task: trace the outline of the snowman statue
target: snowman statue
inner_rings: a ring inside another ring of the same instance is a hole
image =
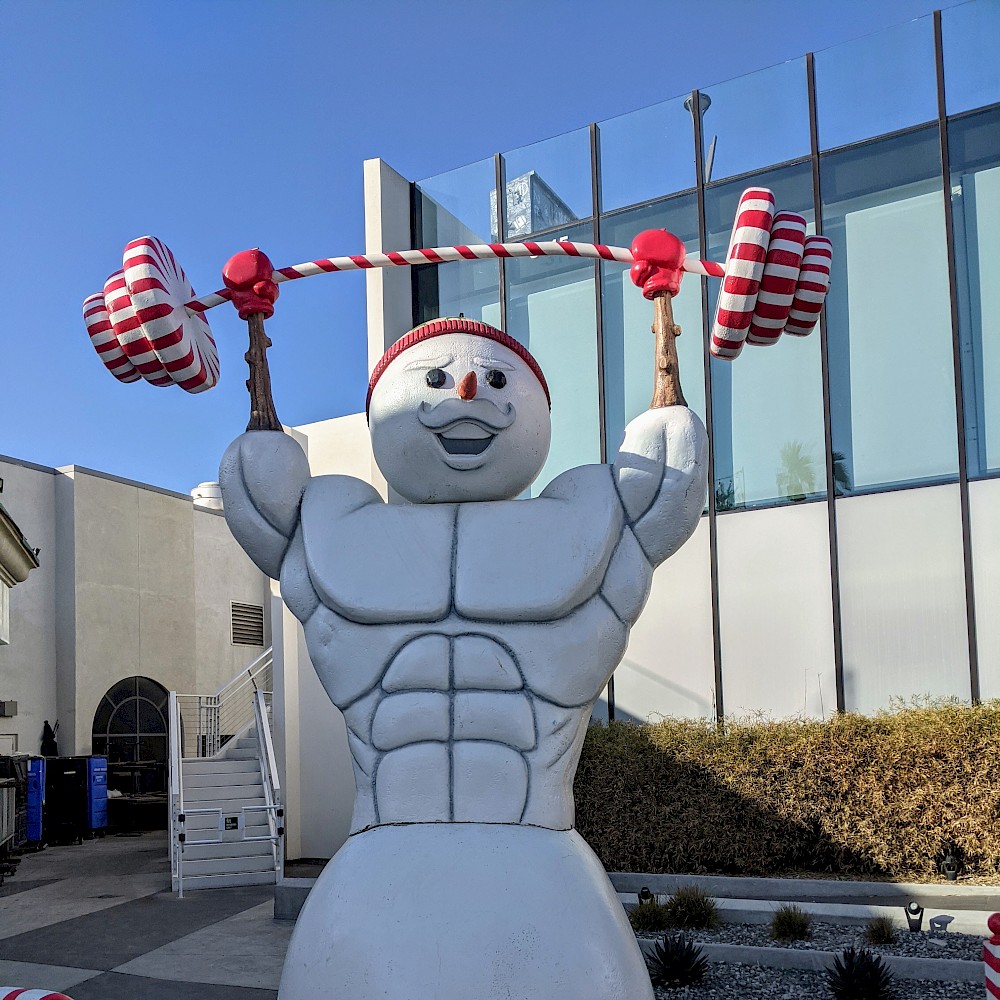
[[[388,484],[405,502],[387,504],[370,484],[340,475],[312,477],[302,448],[273,419],[235,439],[223,456],[220,479],[228,525],[254,562],[280,584],[283,601],[303,624],[310,656],[329,697],[344,715],[357,785],[351,835],[322,873],[298,918],[281,979],[279,1000],[652,1000],[649,977],[628,920],[602,865],[574,828],[573,780],[593,706],[624,653],[630,631],[648,596],[653,570],[692,535],[707,497],[707,432],[680,394],[670,304],[671,273],[647,261],[638,265],[645,294],[656,302],[656,380],[652,407],[629,424],[614,462],[564,471],[535,498],[520,498],[541,470],[550,444],[550,398],[542,369],[524,346],[498,329],[467,318],[439,319],[417,327],[388,349],[371,374],[367,408],[374,457]],[[260,371],[249,356],[254,401],[270,396]]]

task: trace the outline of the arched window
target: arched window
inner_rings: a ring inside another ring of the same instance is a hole
[[[93,753],[106,756],[110,764],[152,762],[165,765],[167,760],[167,712],[168,692],[160,684],[146,677],[135,676],[120,681],[111,687],[103,697],[95,713],[93,727]]]

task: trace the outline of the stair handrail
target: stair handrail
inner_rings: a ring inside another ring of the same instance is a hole
[[[248,726],[252,718],[252,693],[261,689],[260,680],[271,670],[273,662],[273,647],[268,647],[250,663],[224,684],[212,695],[177,694],[192,712],[197,711],[196,751],[195,757],[213,757],[222,749],[223,735],[234,736]],[[271,682],[263,685],[265,692],[270,695]]]
[[[264,672],[271,664],[272,659],[273,647],[267,647],[261,654],[215,692],[214,697],[224,700],[230,689],[242,687],[248,683],[253,683],[258,675]]]
[[[181,883],[182,848],[179,836],[179,816],[184,814],[183,798],[181,732],[180,712],[177,693],[171,690],[168,697],[169,725],[168,729],[169,763],[171,862],[171,877],[179,887]]]
[[[283,876],[284,862],[284,812],[281,800],[281,788],[265,698],[265,692],[257,689],[253,699],[261,772],[268,818],[269,830],[273,839],[275,870],[277,880]]]

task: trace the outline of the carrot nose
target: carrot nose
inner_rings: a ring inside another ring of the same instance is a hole
[[[457,391],[459,398],[466,400],[470,400],[476,397],[477,391],[477,377],[475,371],[470,371],[458,382]]]

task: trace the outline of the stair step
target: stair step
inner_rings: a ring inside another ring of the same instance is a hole
[[[249,760],[258,761],[258,752],[256,746],[252,749],[247,749],[236,747],[231,749],[227,748],[225,752],[225,759],[231,761],[247,761]]]
[[[275,871],[268,872],[219,875],[196,875],[189,878],[186,874],[183,879],[183,891],[239,886],[275,884]]]
[[[261,778],[259,767],[252,770],[228,771],[219,771],[211,773],[183,773],[183,781],[185,798],[189,798],[189,789],[227,786],[260,784]]]
[[[259,771],[259,762],[256,758],[252,759],[205,758],[201,759],[185,759],[182,763],[182,774],[186,775],[193,774],[209,774],[247,772]]]
[[[272,858],[272,849],[270,843],[265,841],[240,841],[236,840],[218,844],[185,844],[183,850],[183,856],[186,862],[190,860],[200,860],[242,857],[246,858],[259,857]],[[266,827],[260,835],[266,835]]]
[[[217,801],[224,801],[250,799],[259,800],[261,805],[264,799],[262,783],[258,774],[256,782],[243,784],[233,784],[189,787],[187,783],[184,784],[184,800],[186,808],[195,808],[213,803]]]
[[[235,747],[242,749],[250,749],[257,750],[259,747],[256,735],[241,737],[235,741]]]
[[[217,819],[213,817],[200,817],[196,816],[189,819],[185,826],[188,839],[195,841],[199,840],[218,841],[225,843],[243,843],[245,837],[267,837],[270,833],[269,827],[266,823],[249,825],[242,830],[219,831]],[[194,820],[207,820],[207,822],[194,826]],[[191,846],[216,846],[214,845],[187,845]],[[262,841],[251,841],[251,843],[262,843]]]
[[[197,860],[189,860],[185,857],[183,863],[183,873],[185,880],[190,876],[207,875],[224,875],[269,873],[274,874],[274,861],[273,856],[269,851],[266,857],[235,857]]]

